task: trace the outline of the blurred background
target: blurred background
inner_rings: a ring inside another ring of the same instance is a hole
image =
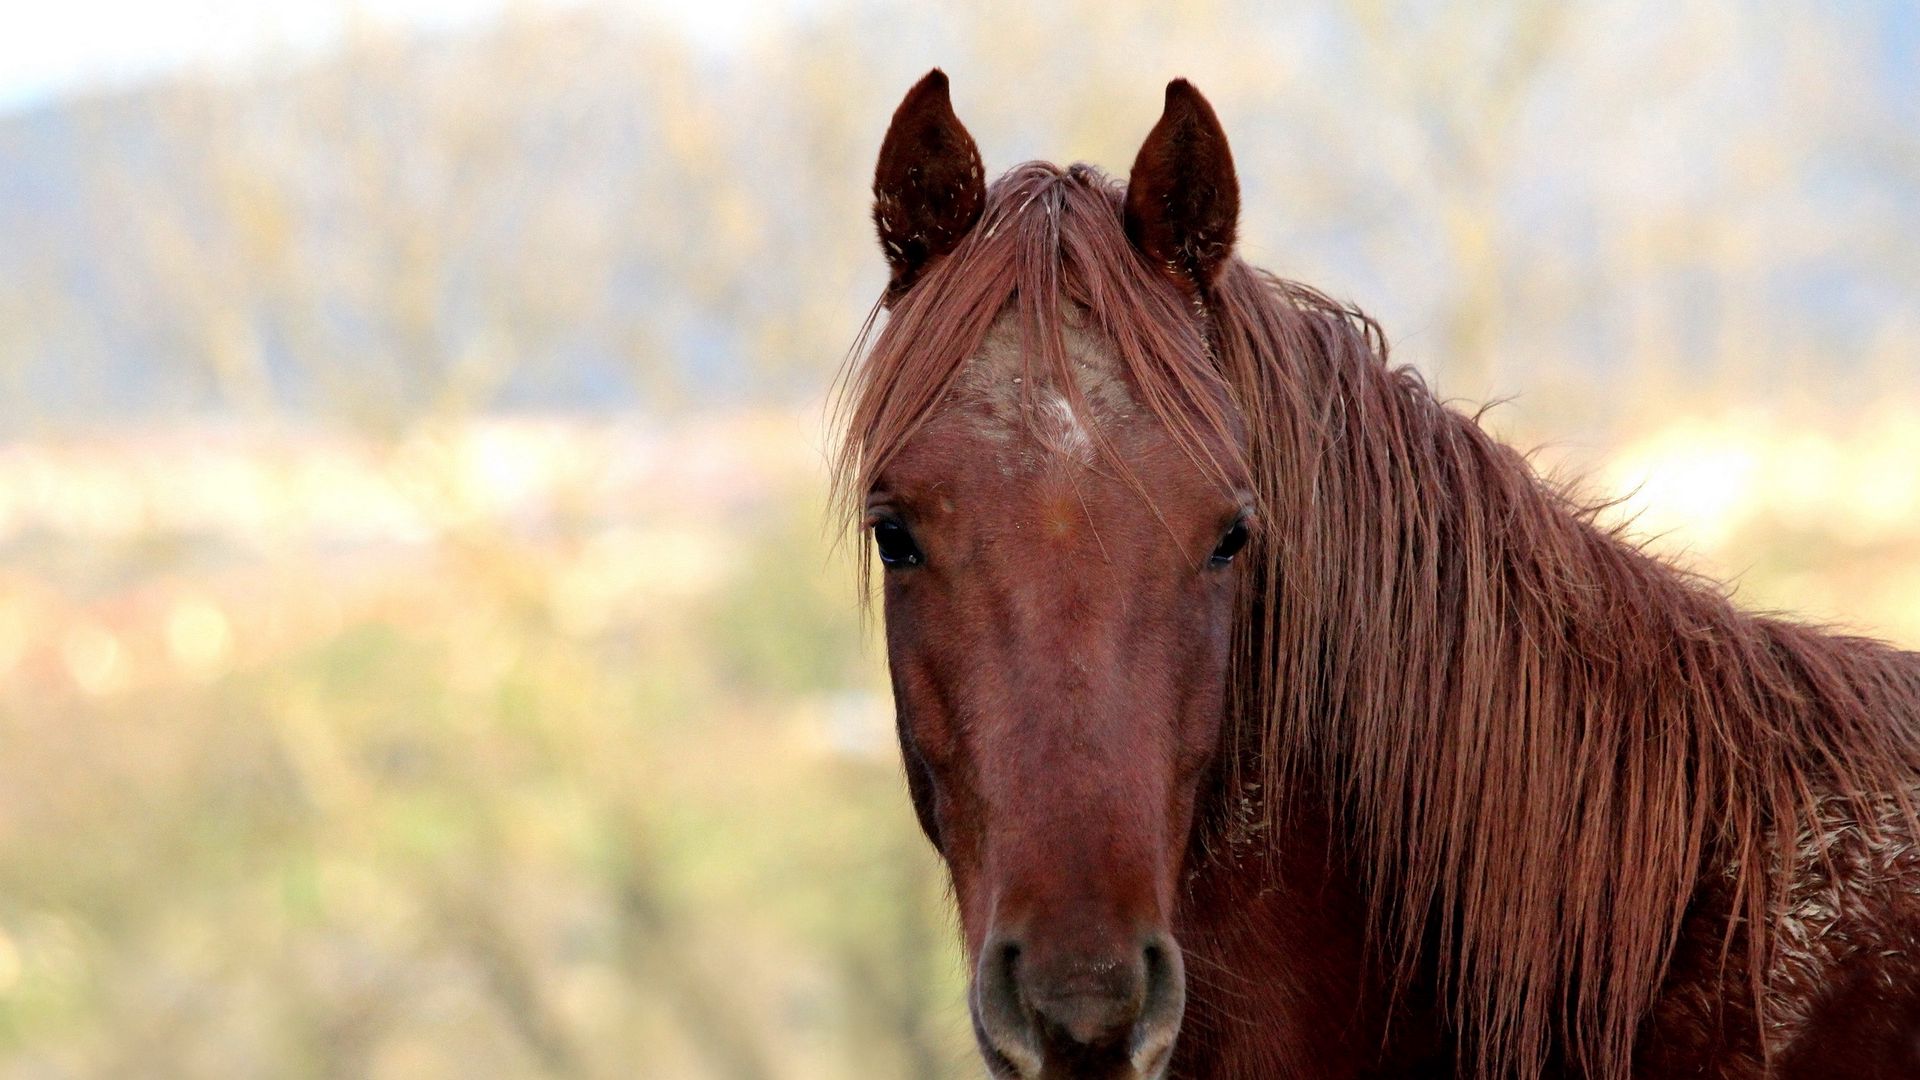
[[[866,215],[871,162],[898,95],[939,63],[994,172],[1032,156],[1126,168],[1172,75],[1193,77],[1227,122],[1246,189],[1243,255],[1367,307],[1410,361],[1466,407],[1503,396],[1486,422],[1595,495],[1622,495],[1650,544],[1739,587],[1737,595],[1920,647],[1920,12],[1904,0],[1807,5],[1531,0],[1474,3],[913,4],[858,0],[668,4],[69,0],[7,14],[0,38],[0,1077],[955,1077],[976,1075],[941,876],[913,821],[896,761],[882,660],[824,508],[825,393],[883,279]]]

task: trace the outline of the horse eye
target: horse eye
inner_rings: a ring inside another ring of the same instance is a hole
[[[1221,538],[1210,557],[1210,563],[1217,567],[1228,565],[1246,544],[1249,538],[1249,532],[1245,518],[1237,519]]]
[[[890,568],[902,568],[918,566],[926,560],[906,527],[898,520],[884,519],[875,523],[872,531],[881,563]]]

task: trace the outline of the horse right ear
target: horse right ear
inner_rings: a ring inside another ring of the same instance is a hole
[[[1224,130],[1210,104],[1187,80],[1177,78],[1166,87],[1163,115],[1147,137],[1133,165],[1125,197],[1124,224],[1128,237],[1147,258],[1190,296],[1204,296],[1232,252],[1237,225],[1240,190]]]
[[[979,218],[985,203],[986,188],[978,148],[951,108],[947,76],[934,68],[910,90],[896,110],[881,149],[875,175],[873,215],[882,248],[892,273],[888,294],[889,301],[905,293],[929,261],[953,251]]]

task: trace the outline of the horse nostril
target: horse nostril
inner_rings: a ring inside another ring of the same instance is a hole
[[[977,1035],[991,1057],[998,1056],[996,1075],[1037,1076],[1043,1067],[1043,1055],[1038,1032],[1020,993],[1018,976],[1021,952],[1018,942],[995,938],[982,950],[975,979],[974,1018]]]
[[[1134,1026],[1128,1052],[1136,1073],[1141,1076],[1155,1076],[1168,1062],[1178,1035],[1184,1011],[1184,968],[1182,955],[1177,945],[1165,935],[1159,935],[1145,946],[1143,953],[1145,976],[1145,1001]]]

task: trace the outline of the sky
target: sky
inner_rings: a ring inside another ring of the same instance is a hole
[[[13,111],[72,94],[136,83],[171,71],[239,68],[281,56],[323,52],[358,23],[430,32],[485,24],[513,8],[579,7],[581,0],[55,0],[13,6],[0,37],[0,111]],[[770,6],[753,0],[630,0],[622,5],[677,24],[694,40],[718,46],[741,36]]]

